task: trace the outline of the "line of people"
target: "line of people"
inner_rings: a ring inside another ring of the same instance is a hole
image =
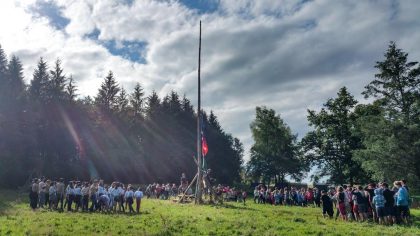
[[[104,184],[104,180],[94,180],[89,182],[73,181],[69,181],[67,186],[65,186],[63,177],[56,181],[48,180],[44,177],[37,179],[33,179],[29,195],[30,201],[30,205],[33,210],[40,208],[46,208],[50,210],[55,210],[64,211],[65,208],[69,212],[81,210],[83,212],[125,212],[126,210],[130,213],[139,213],[143,194],[141,188],[134,188],[130,183],[127,187],[123,184],[118,182],[114,182],[110,185]],[[136,209],[132,208],[134,203],[136,204]]]
[[[322,190],[315,188],[304,188],[298,189],[294,187],[276,188],[272,189],[261,185],[255,187],[254,192],[254,203],[259,204],[265,204],[295,206],[309,206],[322,207],[322,212],[323,216],[333,218],[335,212],[335,219],[339,217],[346,221],[354,220],[362,222],[371,219],[375,222],[388,225],[397,224],[410,224],[410,202],[409,191],[405,180],[395,181],[392,188],[385,182],[377,184],[371,183],[365,187],[361,186],[354,187],[350,186],[341,186],[328,190]]]

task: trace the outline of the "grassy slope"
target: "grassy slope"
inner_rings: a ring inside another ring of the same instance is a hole
[[[31,211],[26,203],[10,202],[11,194],[1,191],[0,200],[6,207],[0,215],[0,235],[82,235],[214,235],[285,235],[341,235],[420,235],[420,210],[411,211],[417,217],[413,227],[388,227],[365,223],[353,223],[330,220],[320,217],[320,209],[309,208],[257,205],[250,202],[245,207],[238,203],[228,203],[222,206],[196,206],[187,204],[181,205],[169,201],[151,200],[143,201],[142,210],[144,214],[131,216],[122,214],[108,215],[97,213],[59,213],[42,210],[35,212]]]

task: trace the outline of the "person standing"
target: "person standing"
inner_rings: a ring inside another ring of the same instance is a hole
[[[39,180],[35,178],[32,183],[30,197],[30,205],[33,210],[36,210],[38,204],[39,184]]]
[[[89,186],[88,182],[85,182],[83,187],[81,191],[82,193],[82,211],[88,211],[89,195]]]
[[[49,191],[49,203],[48,201],[49,205],[49,209],[51,209],[49,210],[54,209],[55,211],[56,207],[57,197],[56,184],[57,183],[53,182],[50,184]]]
[[[62,178],[60,178],[56,185],[57,199],[56,204],[56,208],[58,208],[58,204],[60,204],[60,210],[63,211],[63,207],[65,194],[65,190],[64,179]]]
[[[38,192],[39,196],[39,201],[38,203],[40,208],[44,208],[45,201],[46,187],[45,179],[46,178],[42,177],[40,182],[39,183],[39,188]]]
[[[91,203],[90,211],[92,212],[96,210],[97,206],[97,199],[98,183],[96,180],[94,180],[91,185],[89,189],[89,192]]]
[[[81,201],[82,197],[81,186],[79,182],[77,182],[74,187],[74,191],[73,189],[74,195],[75,208],[76,212],[77,212],[81,206]]]
[[[322,190],[321,193],[321,199],[320,199],[322,204],[323,210],[323,214],[324,218],[328,216],[330,218],[332,218],[334,214],[333,205],[333,203],[331,199],[328,195],[326,191],[324,190]]]
[[[70,181],[68,186],[67,187],[66,192],[66,196],[67,202],[66,200],[67,207],[67,211],[72,211],[72,204],[74,200],[74,186],[72,181]]]
[[[133,199],[134,195],[133,188],[129,185],[127,188],[127,190],[125,194],[125,199],[128,205],[129,209],[129,213],[134,213],[133,204]]]
[[[385,220],[387,223],[387,224],[391,225],[396,223],[395,205],[395,201],[394,198],[395,192],[389,189],[389,187],[387,183],[382,183],[383,193],[383,195],[386,201],[385,204]]]
[[[375,195],[373,198],[372,203],[375,208],[377,219],[378,217],[379,224],[384,224],[385,208],[385,203],[386,201],[383,195],[383,190],[380,188],[378,188],[374,190]]]
[[[142,193],[141,188],[137,188],[139,189],[134,193],[134,196],[136,200],[136,212],[139,213],[140,211],[141,204],[141,200],[143,197],[143,191]]]
[[[398,192],[396,194],[396,202],[398,213],[398,217],[400,217],[403,223],[408,224],[409,212],[409,197],[407,189],[404,187],[402,185],[401,181],[397,181],[393,184],[398,188]]]

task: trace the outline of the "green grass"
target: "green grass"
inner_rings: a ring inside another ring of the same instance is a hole
[[[258,205],[250,202],[245,206],[239,203],[227,203],[223,205],[213,206],[208,205],[200,206],[195,206],[191,204],[179,204],[168,201],[145,199],[142,204],[142,214],[136,215],[89,213],[62,213],[40,210],[33,212],[26,202],[20,201],[27,195],[21,195],[16,202],[12,192],[0,191],[0,201],[3,207],[0,216],[0,235],[133,235],[348,235],[420,235],[420,210],[411,210],[416,219],[412,227],[393,226],[389,227],[368,223],[344,222],[321,218],[320,209],[310,208]]]

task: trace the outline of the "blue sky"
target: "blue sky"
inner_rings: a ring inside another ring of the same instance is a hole
[[[201,19],[203,23],[202,67],[203,105],[207,111],[213,110],[219,118],[223,129],[241,139],[247,151],[253,145],[249,125],[254,117],[255,107],[264,105],[277,111],[296,134],[301,138],[309,129],[306,118],[308,108],[318,110],[327,99],[335,96],[340,87],[346,86],[359,102],[367,102],[361,94],[365,85],[374,78],[376,61],[381,60],[389,42],[396,41],[398,46],[408,52],[411,60],[420,60],[420,17],[420,5],[417,0],[347,1],[319,0],[315,1],[273,0],[184,0],[180,1],[168,0],[10,0],[0,2],[0,43],[9,55],[14,54],[21,58],[25,67],[25,79],[29,82],[38,59],[42,56],[51,64],[56,58],[61,58],[66,74],[72,74],[78,86],[80,97],[89,95],[94,97],[100,84],[109,70],[113,71],[120,84],[130,91],[137,82],[141,83],[148,95],[154,89],[161,97],[172,90],[188,96],[195,105],[197,66],[198,38],[198,23]]]

